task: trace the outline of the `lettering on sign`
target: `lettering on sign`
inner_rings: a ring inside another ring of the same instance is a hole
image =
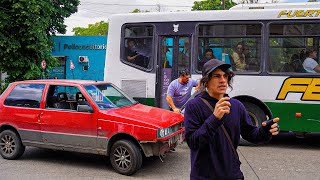
[[[278,18],[280,18],[284,16],[288,18],[301,17],[318,17],[320,14],[320,10],[285,10],[281,11],[278,15]]]
[[[320,78],[287,78],[283,83],[283,84],[277,96],[276,100],[285,100],[288,94],[291,93],[302,93],[301,97],[301,101],[320,101]]]

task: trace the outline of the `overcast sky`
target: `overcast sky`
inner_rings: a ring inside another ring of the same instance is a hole
[[[113,14],[122,13],[127,13],[132,11],[135,9],[147,10],[152,11],[168,11],[178,11],[176,10],[185,11],[190,11],[193,5],[194,0],[120,0],[80,0],[80,5],[78,8],[78,12],[72,15],[64,21],[67,26],[67,35],[73,35],[72,29],[75,27],[88,27],[88,24],[93,24],[97,22],[104,21],[108,21],[108,17]],[[280,0],[280,2],[305,2],[308,0]],[[263,3],[268,2],[271,0],[259,0],[259,2]],[[236,2],[238,0],[233,0]]]

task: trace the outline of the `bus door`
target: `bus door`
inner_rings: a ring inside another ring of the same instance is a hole
[[[159,48],[158,52],[159,52],[157,68],[157,77],[156,92],[157,106],[165,109],[169,109],[166,99],[167,91],[170,82],[179,77],[179,72],[182,70],[188,70],[190,73],[191,51],[191,36],[160,36],[159,41]]]

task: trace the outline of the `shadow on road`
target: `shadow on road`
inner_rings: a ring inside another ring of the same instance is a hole
[[[308,133],[304,138],[300,138],[296,137],[294,133],[281,133],[280,135],[273,137],[273,139],[267,144],[264,146],[274,146],[281,148],[281,147],[286,148],[290,147],[294,148],[309,149],[319,149],[320,151],[320,133]]]

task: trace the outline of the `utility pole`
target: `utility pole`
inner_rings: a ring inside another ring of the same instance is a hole
[[[221,5],[222,3],[222,10],[226,9],[225,8],[225,0],[222,0]]]

